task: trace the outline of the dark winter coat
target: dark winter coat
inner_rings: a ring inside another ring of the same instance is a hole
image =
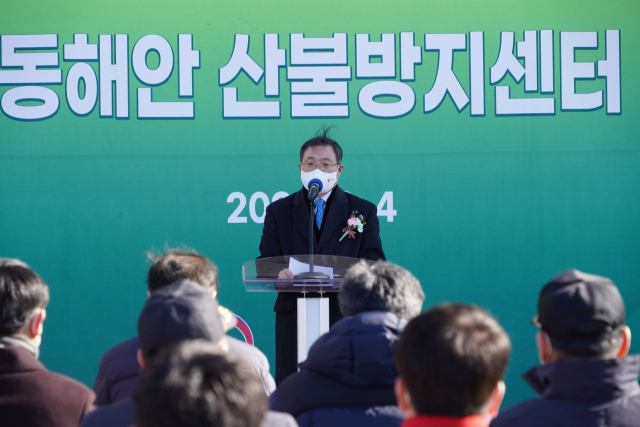
[[[76,427],[87,413],[93,410],[94,395],[87,387],[72,379],[62,375],[48,371],[27,349],[20,347],[5,347],[0,349],[0,426],[5,427],[41,426],[52,427]]]
[[[136,418],[134,402],[130,399],[125,399],[119,402],[99,408],[87,416],[79,427],[136,427]],[[265,417],[260,427],[297,427],[295,420],[288,414],[269,411],[265,415]]]
[[[516,405],[503,412],[491,423],[491,427],[545,427],[549,426],[568,427],[627,427],[640,425],[640,387],[637,381],[640,369],[640,356],[634,355],[623,358],[589,361],[559,361],[537,366],[522,376],[543,398],[529,400]]]
[[[270,398],[272,409],[290,413],[295,417],[301,427],[333,427],[350,426],[397,427],[402,423],[402,415],[397,407],[393,388],[396,375],[393,358],[393,347],[407,322],[390,313],[382,312],[367,312],[343,319],[336,323],[327,334],[321,336],[310,348],[307,360],[300,365],[301,371],[288,377]]]
[[[374,261],[385,258],[379,233],[379,224],[376,205],[347,192],[336,186],[332,191],[326,205],[324,217],[320,229],[316,224],[313,246],[315,254],[360,258]],[[267,209],[259,249],[261,258],[308,254],[310,247],[310,203],[307,198],[308,192],[303,188],[297,192],[270,204]],[[287,377],[297,371],[297,298],[302,298],[302,294],[294,292],[279,292],[273,309],[276,314],[276,362],[276,382],[278,386]],[[340,241],[348,220],[355,211],[364,216],[366,224],[362,233],[356,233],[355,238],[346,238]],[[338,306],[337,293],[329,292],[329,319],[331,326],[342,317]],[[305,297],[316,297],[319,295],[313,292]]]

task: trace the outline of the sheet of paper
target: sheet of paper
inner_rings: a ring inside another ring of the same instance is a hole
[[[310,265],[305,263],[300,262],[292,257],[291,256],[289,265],[289,269],[294,275],[301,273],[310,271]],[[325,267],[316,265],[314,267],[314,271],[317,272],[323,273],[327,275],[333,280],[333,268],[329,267]]]

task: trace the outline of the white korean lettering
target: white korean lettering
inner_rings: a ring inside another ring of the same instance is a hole
[[[192,50],[193,42],[193,38],[192,34],[178,34],[178,62],[179,84],[179,97],[193,97],[194,90],[193,77],[193,69],[200,68],[200,50]]]
[[[620,70],[620,30],[606,30],[605,35],[606,60],[598,60],[598,77],[606,77],[606,102],[607,114],[620,114],[621,110],[620,92],[621,90],[620,83],[621,79]]]
[[[379,78],[390,77],[395,77],[395,34],[382,34],[380,42],[373,42],[369,41],[369,34],[356,34],[356,78],[362,78],[375,77]],[[380,57],[382,62],[370,62],[371,57]]]
[[[414,46],[415,37],[413,32],[400,32],[401,80],[406,81],[415,81],[415,64],[422,64],[422,50],[420,46]]]
[[[483,32],[470,32],[469,38],[470,50],[470,85],[471,105],[470,112],[472,116],[482,116],[485,114],[484,61],[484,36]]]
[[[560,39],[561,63],[561,100],[562,110],[590,110],[600,108],[603,102],[602,97],[602,90],[591,93],[576,93],[575,88],[575,81],[578,79],[595,79],[595,63],[575,62],[575,49],[597,48],[598,44],[597,36],[597,32],[560,32]]]
[[[439,51],[438,69],[435,82],[430,92],[424,95],[424,112],[429,112],[435,110],[441,103],[448,92],[451,96],[458,110],[461,111],[468,103],[469,99],[459,82],[453,71],[453,54],[455,50],[466,50],[466,34],[425,34],[425,51]]]
[[[346,33],[335,33],[331,38],[308,38],[300,33],[292,33],[290,37],[291,65],[347,65],[347,37]]]
[[[116,89],[116,117],[121,118],[129,118],[129,102],[128,35],[124,34],[117,34],[115,37],[115,63],[112,63],[112,39],[111,35],[99,35],[99,42],[100,104],[100,117],[109,117],[113,115],[113,99],[112,86],[115,81]]]

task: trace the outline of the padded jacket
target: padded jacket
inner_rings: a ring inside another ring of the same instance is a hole
[[[640,369],[640,356],[634,355],[623,358],[600,360],[559,361],[537,366],[522,376],[542,398],[524,401],[499,414],[491,423],[491,427],[541,427],[545,426],[572,427],[617,427],[638,426],[640,422],[640,387],[637,381]]]
[[[402,423],[402,415],[397,407],[393,388],[396,375],[393,358],[393,348],[407,321],[387,312],[365,312],[341,320],[332,326],[329,332],[321,336],[310,348],[307,360],[300,365],[301,371],[287,378],[270,397],[271,409],[291,413],[301,427],[333,427],[350,426],[397,427]]]

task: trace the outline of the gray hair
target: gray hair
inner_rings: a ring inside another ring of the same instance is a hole
[[[407,270],[397,265],[383,261],[379,261],[372,265],[362,261],[348,269],[339,292],[339,302],[340,310],[343,316],[351,316],[362,312],[373,311],[383,311],[392,313],[401,318],[410,319],[420,314],[425,296],[419,281]]]
[[[1,258],[0,256],[0,268],[7,267],[17,267],[30,268],[27,264],[22,261],[18,259],[6,258]]]

